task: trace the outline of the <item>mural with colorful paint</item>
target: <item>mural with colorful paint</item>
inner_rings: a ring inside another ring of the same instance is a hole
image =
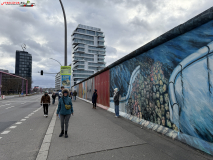
[[[113,97],[112,97],[114,88],[119,88],[121,96],[120,106],[120,110],[139,118],[144,119],[180,132],[205,140],[209,142],[213,142],[213,110],[212,106],[213,102],[212,90],[213,82],[213,68],[212,53],[213,29],[212,31],[213,21],[211,21],[203,25],[152,49],[140,55],[126,61],[110,69],[110,107],[114,109]]]

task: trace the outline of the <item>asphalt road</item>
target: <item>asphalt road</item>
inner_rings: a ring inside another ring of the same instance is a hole
[[[43,115],[43,107],[40,106],[40,99],[42,95],[35,95],[33,96],[21,97],[19,98],[15,97],[0,101],[0,160],[23,160],[27,159],[28,160],[35,160],[46,132],[54,111],[57,105],[49,105],[49,115],[47,119]]]

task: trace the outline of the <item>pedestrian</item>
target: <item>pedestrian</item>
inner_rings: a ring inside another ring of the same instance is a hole
[[[61,90],[59,90],[58,97],[58,102],[62,96],[62,92],[64,88],[64,86],[61,86]]]
[[[64,86],[61,86],[61,90],[59,90],[58,97],[58,102],[63,95],[62,92],[64,90]],[[60,112],[59,114],[59,119],[60,117]]]
[[[116,116],[114,117],[118,118],[119,116],[119,93],[118,88],[115,88],[114,91],[114,96],[113,96],[115,107],[115,112]]]
[[[74,99],[75,101],[76,99],[77,93],[75,89],[73,93]]]
[[[96,105],[98,94],[97,95],[97,90],[95,89],[92,97],[93,109],[96,109]]]
[[[52,104],[56,103],[55,102],[56,95],[53,91],[52,98]]]
[[[70,93],[70,98],[72,99],[73,94],[71,90]]]
[[[57,112],[57,117],[60,112],[61,129],[61,132],[59,136],[60,137],[62,137],[64,133],[64,124],[65,126],[65,138],[68,138],[68,134],[67,134],[69,122],[70,116],[71,118],[71,113],[73,116],[73,110],[72,101],[70,97],[69,96],[69,91],[68,89],[64,89],[62,92],[63,95],[59,102]]]
[[[47,119],[48,115],[48,107],[50,104],[50,96],[49,96],[47,91],[44,92],[46,93],[42,96],[41,101],[41,107],[43,102],[43,106],[44,116],[46,116]]]

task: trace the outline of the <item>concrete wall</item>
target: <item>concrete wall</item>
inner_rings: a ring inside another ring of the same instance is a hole
[[[104,84],[105,90],[110,90],[109,97],[104,96],[105,100],[109,99],[109,109],[114,110],[113,93],[114,88],[118,88],[121,96],[120,101],[120,112],[129,115],[139,119],[145,120],[153,124],[159,125],[177,132],[177,138],[186,143],[213,155],[213,86],[213,28],[213,8],[209,9],[194,18],[159,37],[109,66],[105,68],[104,72],[97,73],[93,78],[95,78],[95,87],[99,87],[100,83],[104,83],[105,79],[96,80],[98,76],[109,72],[109,88]],[[108,106],[103,98],[97,103]],[[84,82],[78,84],[79,88]]]

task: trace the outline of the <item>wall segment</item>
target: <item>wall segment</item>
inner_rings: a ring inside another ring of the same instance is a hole
[[[137,119],[145,120],[151,123],[171,129],[182,134],[177,134],[179,139],[190,145],[197,144],[196,148],[200,149],[208,153],[213,155],[213,110],[212,106],[213,102],[213,91],[212,87],[213,81],[213,54],[212,50],[213,46],[213,8],[210,9],[193,18],[185,23],[173,29],[110,65],[100,72],[78,84],[80,92],[81,85],[87,82],[87,88],[92,84],[91,88],[97,89],[99,94],[98,103],[111,107],[108,109],[114,109],[113,96],[113,92],[114,88],[118,88],[121,96],[120,101],[120,111]],[[89,80],[94,82],[89,85]]]

